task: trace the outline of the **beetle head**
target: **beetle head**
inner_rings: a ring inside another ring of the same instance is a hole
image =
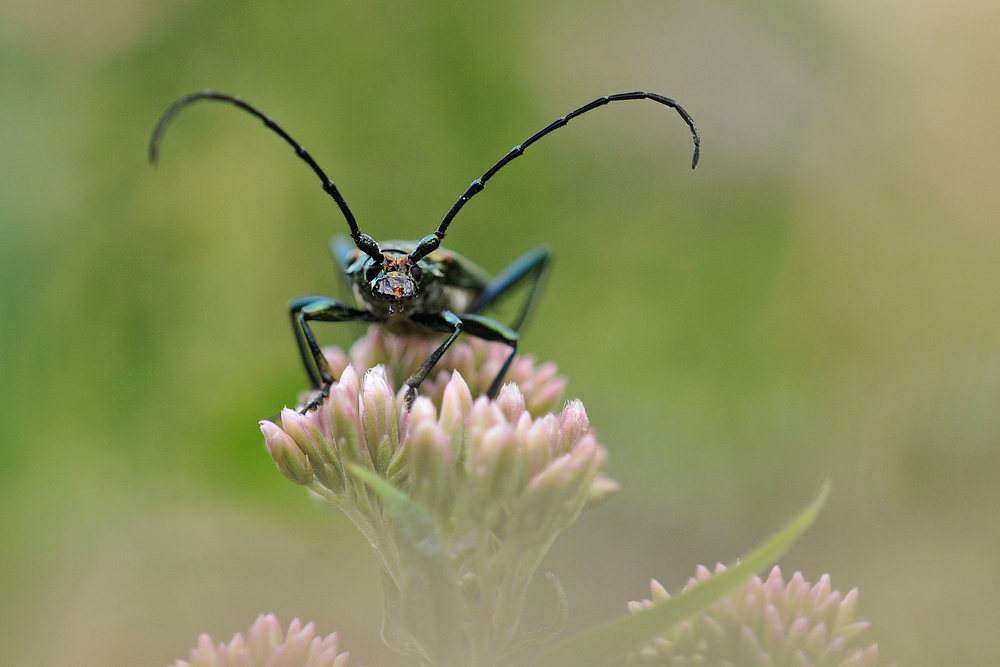
[[[380,300],[405,301],[409,300],[417,296],[422,269],[416,262],[411,262],[409,257],[405,254],[398,254],[392,251],[384,251],[381,264],[371,259],[365,267],[365,279],[368,283],[371,295]]]

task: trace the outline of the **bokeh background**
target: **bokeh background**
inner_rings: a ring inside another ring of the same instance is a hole
[[[160,113],[179,95],[206,88],[239,94],[279,120],[332,175],[367,232],[377,238],[418,238],[431,231],[466,185],[511,147],[558,116],[602,94],[647,88],[686,105],[703,132],[703,163],[691,173],[688,131],[674,113],[649,102],[618,104],[587,115],[542,142],[495,178],[452,225],[446,244],[495,273],[530,246],[548,242],[558,259],[522,349],[558,363],[611,453],[610,470],[625,490],[560,538],[544,566],[559,575],[571,601],[570,630],[613,617],[646,591],[650,576],[676,590],[700,563],[731,560],[767,536],[810,497],[822,476],[832,476],[836,492],[818,524],[781,562],[814,580],[827,571],[842,591],[856,586],[885,661],[909,666],[995,664],[1000,653],[1000,223],[1000,75],[1000,4],[983,0],[610,2],[406,3],[353,1],[0,0],[0,624],[2,665],[159,666],[185,655],[202,630],[227,639],[263,611],[315,620],[323,632],[338,630],[357,661],[370,665],[403,664],[380,644],[378,577],[367,546],[344,517],[321,510],[274,470],[255,422],[293,401],[304,383],[284,309],[289,297],[340,289],[325,244],[347,226],[308,168],[254,119],[216,103],[191,107],[171,126],[157,170],[146,164],[146,140]],[[349,345],[358,329],[325,326],[323,341]],[[553,603],[541,585],[528,615],[543,618]]]

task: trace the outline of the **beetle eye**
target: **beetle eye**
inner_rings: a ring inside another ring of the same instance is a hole
[[[413,265],[410,271],[410,274],[413,280],[417,282],[421,280],[423,269],[418,265]]]
[[[378,276],[381,270],[381,268],[378,264],[373,261],[369,261],[365,268],[365,279],[370,282],[375,280]]]

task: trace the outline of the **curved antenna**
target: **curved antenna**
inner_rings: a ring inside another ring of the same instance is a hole
[[[384,259],[376,242],[369,235],[361,233],[353,214],[336,186],[303,147],[269,117],[245,102],[240,98],[207,90],[182,97],[169,107],[159,121],[152,134],[149,147],[149,160],[152,165],[156,165],[159,152],[159,145],[168,125],[181,109],[200,100],[214,100],[230,103],[256,117],[293,147],[297,156],[307,163],[320,179],[324,190],[334,199],[344,216],[350,228],[351,236],[358,248],[378,262]]]
[[[564,126],[574,118],[611,102],[649,99],[676,110],[690,129],[694,146],[692,169],[697,166],[700,154],[700,137],[692,118],[683,108],[672,99],[653,93],[636,91],[601,97],[559,118],[531,136],[521,144],[513,148],[480,177],[469,186],[447,213],[433,234],[424,237],[409,257],[411,261],[417,261],[437,248],[444,237],[448,227],[455,216],[470,199],[484,189],[486,182],[501,169],[524,152],[527,147],[548,134]]]

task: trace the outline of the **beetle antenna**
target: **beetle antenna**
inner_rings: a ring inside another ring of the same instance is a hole
[[[526,148],[548,134],[564,126],[571,120],[576,117],[612,102],[649,99],[676,110],[690,129],[694,146],[692,169],[697,166],[700,155],[700,137],[692,118],[681,106],[672,99],[653,93],[637,91],[601,97],[559,118],[531,136],[521,144],[513,148],[479,178],[473,181],[447,213],[434,233],[425,237],[409,257],[411,261],[417,261],[437,248],[444,237],[448,227],[455,216],[470,199],[484,189],[485,183],[501,169],[524,152]]]
[[[256,117],[294,148],[297,156],[307,163],[320,179],[324,190],[334,199],[349,225],[351,236],[358,248],[378,262],[383,261],[383,256],[376,242],[369,235],[361,233],[354,216],[335,184],[318,165],[307,151],[273,120],[240,98],[207,90],[185,96],[177,100],[162,116],[152,134],[149,147],[149,161],[154,167],[157,162],[159,151],[159,145],[169,123],[184,107],[200,100],[214,100],[230,103]]]

